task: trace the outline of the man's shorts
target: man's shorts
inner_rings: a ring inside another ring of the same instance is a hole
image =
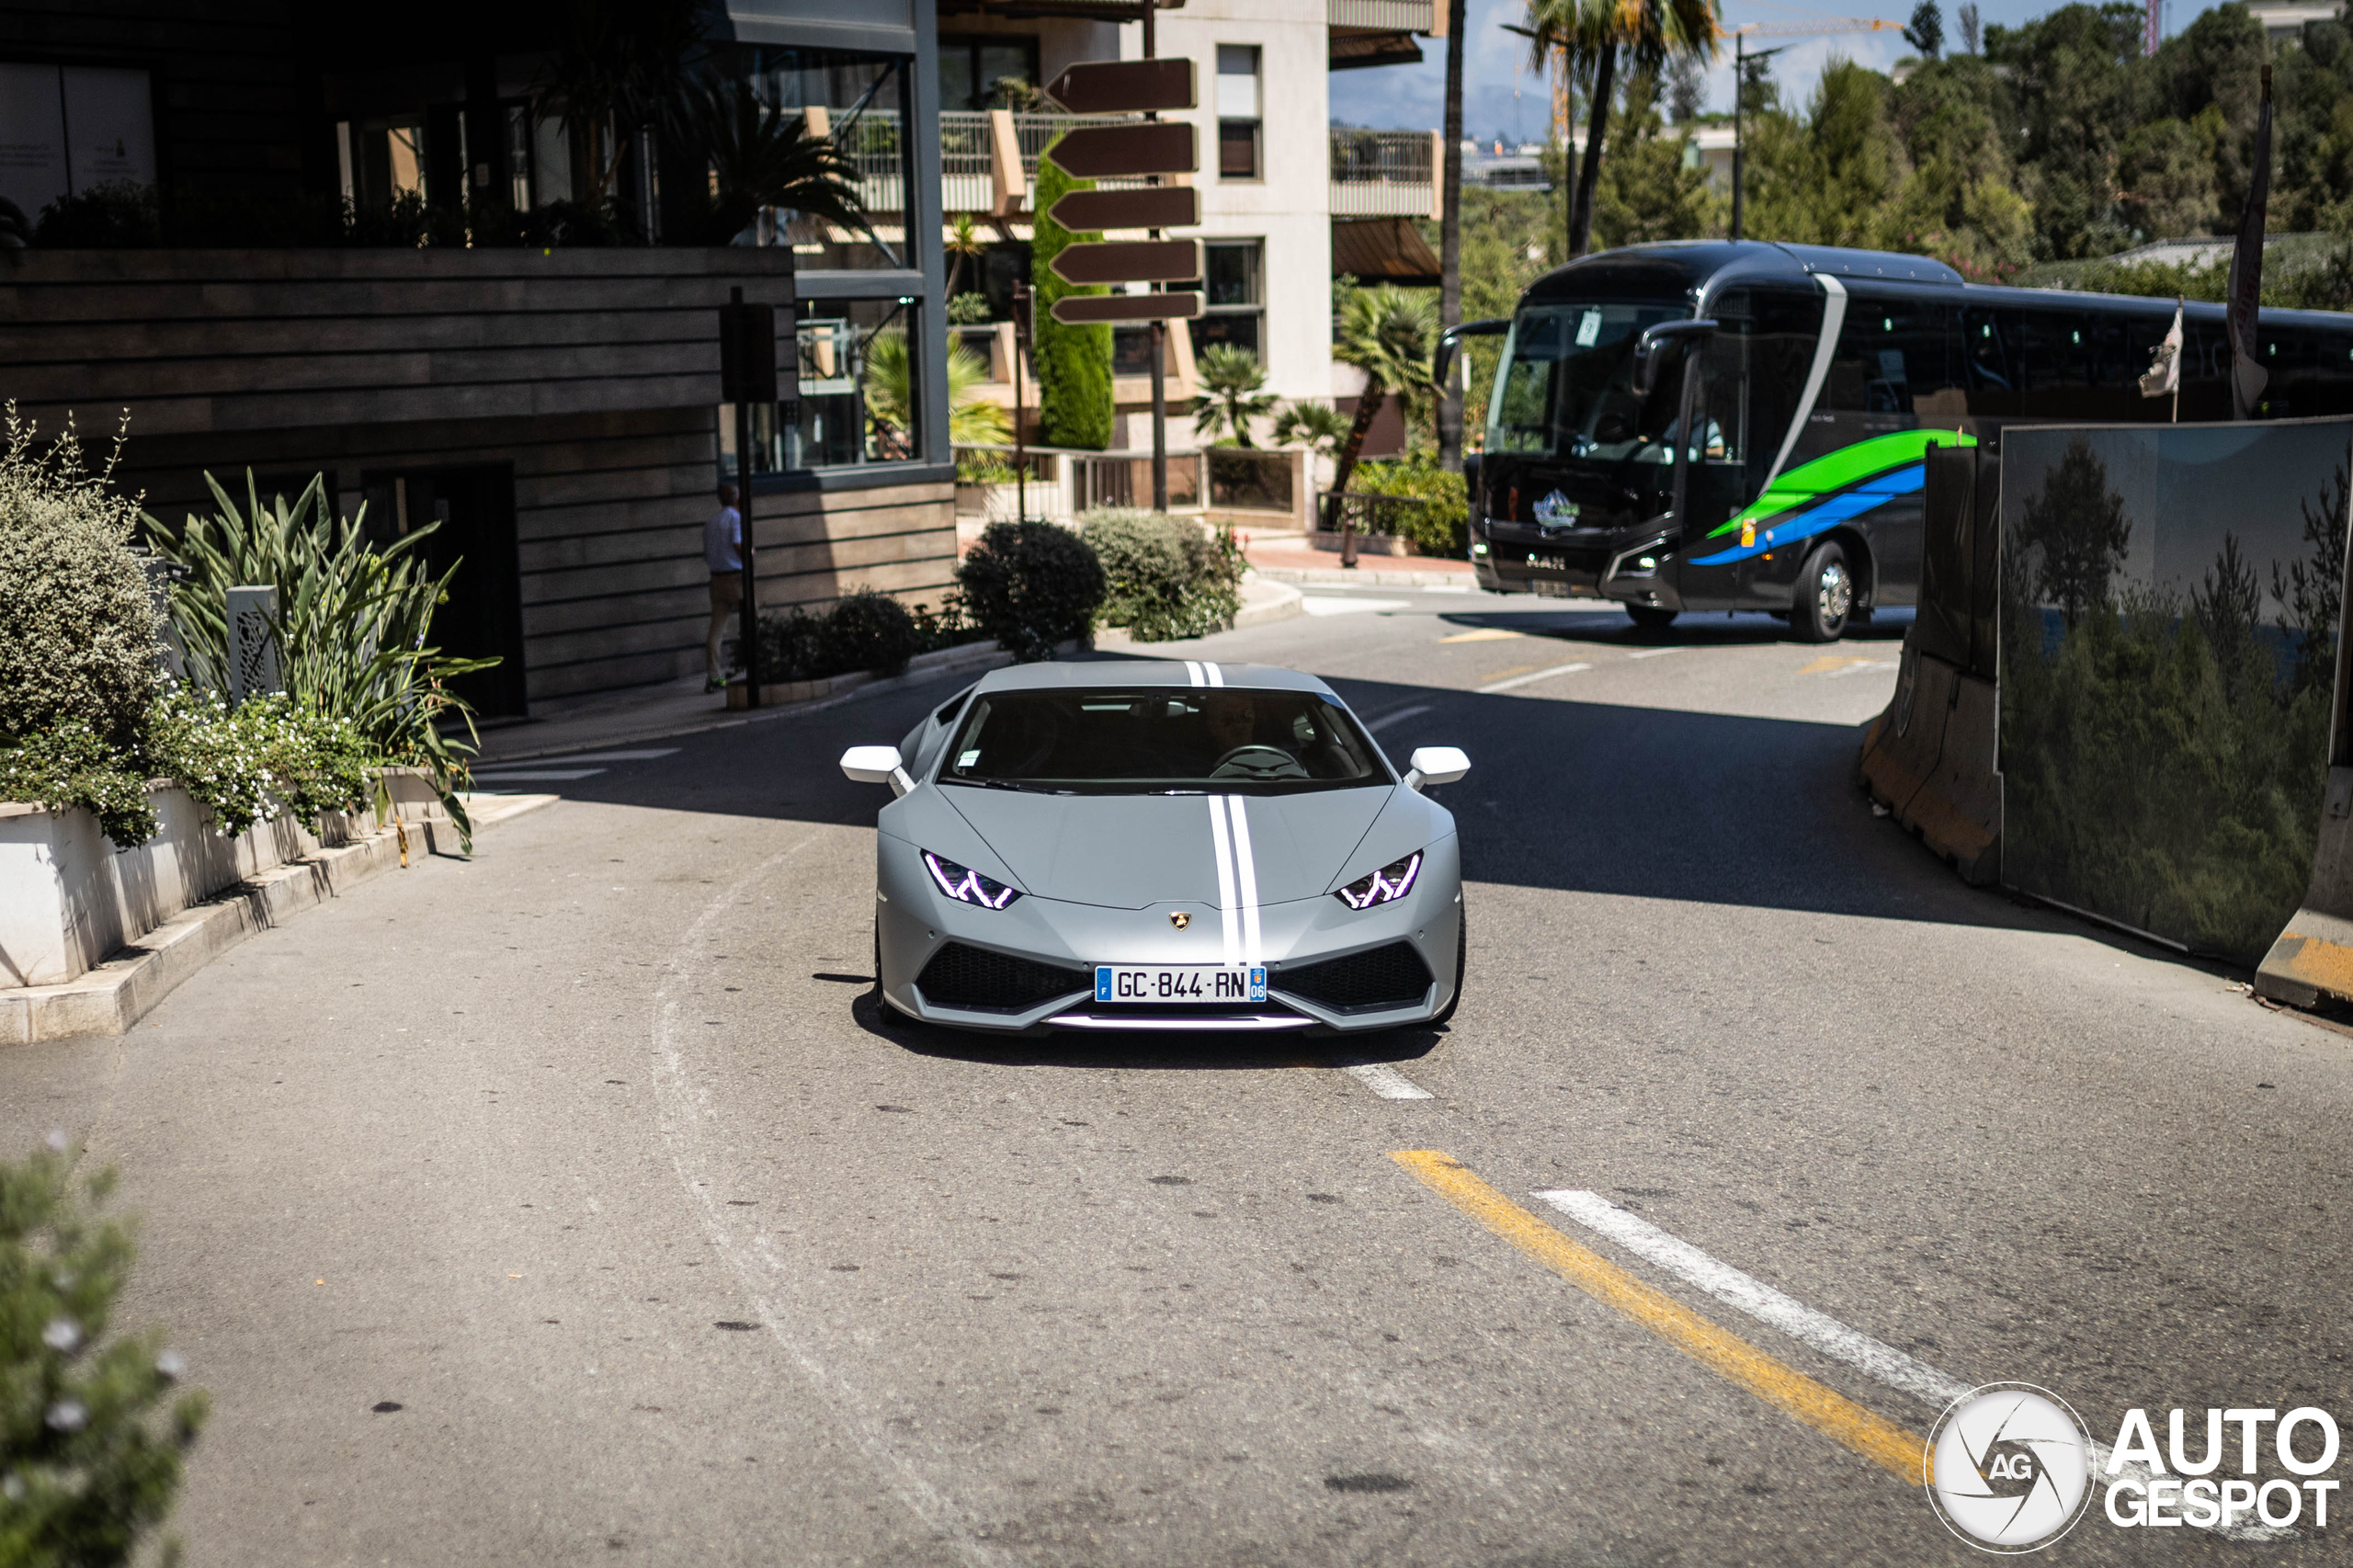
[[[733,611],[741,606],[743,593],[742,577],[740,572],[714,574],[710,581],[710,604],[714,612]]]

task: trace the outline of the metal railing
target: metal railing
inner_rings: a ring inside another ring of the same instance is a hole
[[[1335,129],[1330,131],[1330,210],[1335,216],[1426,215],[1432,212],[1437,153],[1436,139],[1427,131]]]
[[[1013,116],[1024,176],[1032,182],[1036,178],[1041,155],[1048,145],[1062,132],[1086,126],[1129,123],[1131,116],[1084,116],[1051,114],[1022,113]],[[1097,180],[1097,187],[1109,188],[1143,186],[1147,182],[1141,178]]]
[[[943,210],[949,212],[994,210],[995,201],[993,140],[990,115],[984,111],[942,111],[939,115]]]
[[[1319,528],[1338,533],[1346,523],[1352,522],[1358,534],[1388,537],[1411,537],[1404,525],[1438,504],[1414,497],[1326,491],[1320,494]]]
[[[832,135],[854,169],[858,192],[868,211],[876,215],[899,213],[904,209],[905,150],[900,111],[869,108],[848,121],[847,109],[828,110]]]
[[[1297,453],[1288,449],[1258,450],[1235,448],[1212,448],[1205,454],[1209,466],[1211,504],[1217,508],[1291,514],[1294,510]]]
[[[1438,24],[1437,0],[1327,0],[1327,22],[1329,26],[1429,34]]]

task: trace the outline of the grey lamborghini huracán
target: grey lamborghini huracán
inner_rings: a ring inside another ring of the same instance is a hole
[[[899,746],[854,746],[841,759],[851,779],[891,785],[898,797],[879,812],[876,956],[881,996],[899,1012],[939,1025],[998,1031],[1076,1029],[1367,1030],[1447,1020],[1459,1002],[1464,940],[1456,824],[1422,789],[1462,778],[1469,760],[1454,747],[1418,748],[1401,776],[1337,696],[1318,678],[1282,668],[1172,661],[1029,665],[995,671],[925,718]]]

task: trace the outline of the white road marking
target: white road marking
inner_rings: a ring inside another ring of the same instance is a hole
[[[1388,726],[1434,710],[1432,706],[1427,704],[1415,704],[1390,712],[1369,723],[1366,728],[1371,732],[1377,732]]]
[[[543,769],[477,769],[472,776],[476,781],[486,783],[569,781],[595,777],[607,770],[601,767],[572,769],[551,768]]]
[[[1555,676],[1592,669],[1590,663],[1578,662],[1562,665],[1494,682],[1473,688],[1476,694],[1497,694]]]
[[[1631,659],[1648,659],[1689,651],[1687,646],[1673,646],[1642,650],[1630,653],[1627,656]]]
[[[1968,1392],[1971,1386],[1797,1301],[1588,1190],[1538,1191],[1535,1196],[1573,1219],[1716,1298],[1809,1346],[1939,1408]]]
[[[1311,616],[1324,617],[1352,613],[1387,611],[1407,608],[1407,601],[1393,599],[1355,599],[1309,596],[1302,598],[1302,608]]]
[[[1418,1086],[1393,1067],[1384,1064],[1361,1064],[1343,1068],[1345,1073],[1368,1087],[1380,1097],[1390,1099],[1427,1099],[1435,1097],[1431,1093]]]
[[[1892,1388],[1908,1393],[1940,1410],[1972,1391],[1972,1386],[1806,1306],[1588,1190],[1539,1190],[1533,1195],[1584,1225],[1715,1298]],[[2227,1539],[2254,1542],[2293,1538],[2294,1529],[2256,1524],[2203,1527]],[[2088,1446],[2095,1484],[2106,1484],[2111,1449],[2094,1439]],[[2140,1461],[2127,1461],[2111,1479],[2146,1483],[2154,1477]]]
[[[555,765],[646,761],[675,755],[681,748],[665,747],[651,749],[626,750],[553,756],[538,760]],[[483,765],[496,767],[495,763]]]
[[[1426,585],[1421,587],[1420,592],[1438,594],[1469,594],[1478,590],[1472,585]]]

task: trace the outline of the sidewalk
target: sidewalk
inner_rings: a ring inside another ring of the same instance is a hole
[[[1252,534],[1245,552],[1256,573],[1275,581],[1313,585],[1476,589],[1475,576],[1469,561],[1435,557],[1361,553],[1355,570],[1342,569],[1338,552],[1313,549],[1304,534]]]

